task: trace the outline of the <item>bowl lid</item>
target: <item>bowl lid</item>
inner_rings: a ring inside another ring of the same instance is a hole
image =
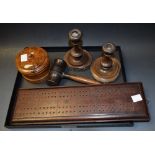
[[[49,61],[46,60],[49,60],[47,53],[43,48],[35,47],[27,47],[25,48],[19,52],[16,56],[16,65],[19,71],[23,74],[36,74],[43,70],[45,67],[49,65]]]

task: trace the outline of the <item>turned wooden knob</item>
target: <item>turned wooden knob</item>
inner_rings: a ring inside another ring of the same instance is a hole
[[[113,43],[107,42],[109,43],[107,43],[102,46],[102,50],[104,54],[111,55],[116,51],[116,45]]]
[[[69,44],[72,46],[77,45],[81,46],[82,44],[82,32],[78,29],[74,29],[70,31],[68,35],[69,39]]]

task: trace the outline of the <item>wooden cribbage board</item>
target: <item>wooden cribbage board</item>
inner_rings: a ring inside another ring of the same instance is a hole
[[[141,83],[126,83],[122,84],[114,84],[96,85],[86,86],[64,87],[46,88],[24,89],[19,89],[16,96],[14,110],[12,114],[11,121],[11,125],[19,125],[40,124],[38,125],[47,124],[60,124],[81,123],[104,122],[114,122],[137,121],[148,121],[149,117],[145,98],[143,90],[143,87]],[[142,100],[135,102],[134,103],[131,97],[138,94],[141,96]]]

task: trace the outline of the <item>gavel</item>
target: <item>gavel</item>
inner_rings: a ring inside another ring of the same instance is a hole
[[[85,77],[74,75],[64,73],[65,70],[67,66],[66,62],[62,59],[59,58],[54,60],[54,64],[51,71],[49,78],[47,81],[47,85],[52,86],[59,85],[59,84],[61,80],[61,79],[65,78],[78,82],[86,84],[101,84],[100,82],[93,80],[90,79]]]

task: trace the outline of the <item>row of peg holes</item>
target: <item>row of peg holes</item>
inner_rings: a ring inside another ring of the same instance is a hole
[[[94,94],[90,95],[92,94],[77,94],[63,95],[55,96],[57,95],[50,95],[48,94],[47,96],[43,96],[43,97],[50,98],[65,98],[78,97],[86,97],[94,95]],[[27,95],[29,96],[24,95],[26,96],[20,98],[19,100],[23,101],[24,99],[25,101],[25,97],[27,100],[27,98],[31,99],[31,98],[35,100],[40,100],[38,99],[37,98],[39,94],[35,95],[34,93],[33,96],[29,95],[31,96]],[[104,94],[95,94],[97,97],[103,97]],[[36,99],[35,97],[36,95]]]
[[[99,112],[105,112],[105,110],[104,109],[94,110],[96,109],[92,110],[78,110],[80,111],[75,110],[71,111],[71,110],[62,111],[54,112],[56,111],[50,112],[52,111],[48,112],[47,111],[45,112],[36,112],[22,113],[18,113],[16,114],[21,116],[22,114],[22,116],[29,115],[36,115],[34,114],[41,115],[56,114],[56,113],[59,114],[64,114],[71,113],[71,114],[79,112],[77,113],[86,113],[87,114],[88,113],[97,112],[101,113]],[[115,110],[112,108],[111,107],[110,112],[113,112]],[[117,110],[121,111],[123,109],[121,108],[117,109]]]
[[[96,92],[101,93],[105,93],[107,92],[111,94],[110,92],[120,92],[121,94],[122,90],[124,93],[125,89],[128,93],[129,92],[131,91],[131,88],[124,88],[126,89],[122,88],[118,89],[110,88],[112,89],[108,88],[102,89],[98,88],[100,89],[95,89]],[[49,92],[45,91],[40,92],[40,91],[37,92],[36,90],[34,93],[32,90],[31,94],[33,93],[35,95],[36,93],[36,96],[41,95],[48,95],[50,96],[51,94],[56,94],[54,95],[53,96],[55,97],[56,95],[57,94],[66,94],[66,93],[65,91],[61,91],[57,90],[59,91],[53,91]],[[85,90],[81,90],[82,89],[78,90],[75,90],[77,91],[71,90],[72,91],[67,90],[67,94],[73,94],[71,93],[76,94],[82,93],[82,94],[84,93],[85,95],[88,94],[86,95],[90,94],[94,94],[92,90],[88,91],[87,89]],[[30,94],[30,92],[26,93],[27,92],[21,92],[23,93],[21,94],[26,96]]]
[[[57,96],[50,95],[52,96],[47,95],[49,96],[45,96],[43,97],[52,98],[64,98],[77,97],[75,96],[80,97],[78,96],[83,97],[85,96],[86,97],[89,95],[87,94],[81,94],[83,95],[78,94],[80,95],[76,94],[71,95],[73,94],[69,95],[65,95]],[[27,97],[28,96],[23,97],[20,99],[21,101],[25,99],[26,97],[26,99],[29,98],[30,99],[31,98],[35,100],[35,95],[34,95],[30,97],[29,96]],[[37,94],[36,97],[38,96]],[[37,100],[38,100],[38,99],[37,98]]]
[[[52,114],[56,114],[56,113],[56,112],[36,112],[38,113],[32,112],[34,113],[16,113],[16,115],[24,116],[29,115],[27,116],[32,115],[45,115]],[[64,111],[60,112],[61,111],[57,112],[57,113],[58,114],[64,114],[71,113],[72,114],[77,112],[75,111]],[[79,111],[79,113],[77,114],[84,113],[82,114],[86,114],[90,113],[90,115],[93,111],[93,110],[89,111]],[[99,112],[104,112],[104,110],[100,110],[97,112],[101,113]],[[113,111],[112,109],[111,113]],[[95,112],[96,111],[94,111],[94,112]]]
[[[55,107],[42,107],[36,108],[38,107],[30,108],[22,108],[25,110],[31,110],[44,109],[44,110],[47,109],[47,110],[50,109],[58,109],[71,108],[82,108],[93,107],[88,105],[87,106],[85,105],[83,106],[69,106]],[[108,107],[105,105],[101,105],[98,107]],[[123,104],[119,104],[120,106]],[[103,109],[102,111],[104,111]],[[122,109],[122,108],[121,107],[121,109]],[[100,111],[100,110],[99,109],[99,111]],[[80,112],[80,111],[79,110],[79,112]]]
[[[30,92],[32,93],[28,92],[30,93],[23,92],[22,95],[28,95],[34,93],[32,94],[41,95],[47,95],[56,94],[54,95],[59,94],[66,94],[65,90],[64,92],[60,91],[61,92],[57,91],[59,92],[48,92],[44,91],[46,92],[42,92],[38,91],[40,92],[34,91],[36,92]],[[78,91],[67,91],[67,93],[71,94],[74,93],[72,94],[83,93],[90,93],[86,90],[80,90]]]
[[[97,110],[93,109],[95,110],[78,110],[80,111],[76,110],[71,110],[73,111],[69,110],[63,111],[54,112],[56,111],[50,112],[52,111],[48,112],[47,111],[45,112],[32,112],[20,113],[16,113],[16,115],[24,116],[29,115],[27,116],[32,115],[46,115],[50,114],[51,116],[51,114],[55,115],[56,113],[58,115],[63,114],[61,115],[66,114],[72,114],[76,113],[81,114],[79,113],[85,114],[83,113],[88,114],[89,112],[89,114],[94,113],[98,112],[96,113],[101,113],[106,111],[107,112],[105,109],[101,109]],[[121,108],[116,110],[116,111],[114,110],[116,109],[111,108],[110,112],[111,112],[115,111],[116,112],[119,111],[117,112],[121,111]]]
[[[55,109],[68,108],[86,108],[90,106],[86,105],[82,105],[84,106],[80,105],[82,106],[66,106],[58,107],[60,106],[56,107],[52,106],[54,107],[42,107],[36,108],[38,107],[30,108],[22,108],[25,110],[30,110],[43,109]],[[104,105],[103,104],[103,106],[104,106]]]
[[[30,115],[36,115],[34,114],[41,115],[45,115],[52,114],[56,114],[56,112],[31,112],[27,113],[16,113],[16,114],[21,116]],[[81,110],[77,111],[73,110],[75,111],[58,111],[57,114],[61,114],[74,113],[78,113],[76,112],[81,113],[89,113],[96,112],[96,110]],[[100,113],[101,111],[104,112],[104,110],[99,110]]]

